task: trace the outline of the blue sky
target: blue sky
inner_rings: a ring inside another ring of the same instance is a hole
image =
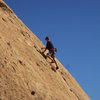
[[[58,49],[57,57],[61,62],[75,78],[79,83],[88,95],[90,96],[91,100],[100,100],[100,1],[94,0],[5,0],[5,1],[13,10],[16,14],[39,38],[45,45],[45,39],[44,41],[45,36],[50,36],[51,39],[54,44]],[[68,65],[72,66],[69,69]]]

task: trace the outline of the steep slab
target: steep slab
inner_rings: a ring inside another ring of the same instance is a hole
[[[57,62],[59,65],[60,69],[56,72],[55,72],[50,68],[55,65],[50,66],[49,60],[45,60],[41,54],[36,50],[39,49],[44,45],[18,18],[10,8],[2,1],[0,1],[0,100],[90,100],[86,93],[85,93],[79,85],[75,80],[69,73],[61,64],[58,60]]]

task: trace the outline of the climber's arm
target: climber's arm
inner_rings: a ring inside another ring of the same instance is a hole
[[[43,51],[44,49],[43,53],[48,49],[45,47],[41,48]]]

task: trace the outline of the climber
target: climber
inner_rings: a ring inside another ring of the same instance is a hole
[[[46,47],[40,48],[45,50],[42,52],[44,54],[46,50],[50,50],[49,51],[46,56],[47,57],[48,57],[52,60],[51,63],[55,63],[56,67],[56,70],[60,69],[59,68],[55,59],[56,50],[53,45],[49,38],[50,37],[46,37],[45,39],[47,43],[46,46]]]

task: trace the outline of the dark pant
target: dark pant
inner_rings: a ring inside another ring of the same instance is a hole
[[[52,57],[53,59],[56,55],[56,54],[54,50],[49,50],[49,51],[48,55]]]

